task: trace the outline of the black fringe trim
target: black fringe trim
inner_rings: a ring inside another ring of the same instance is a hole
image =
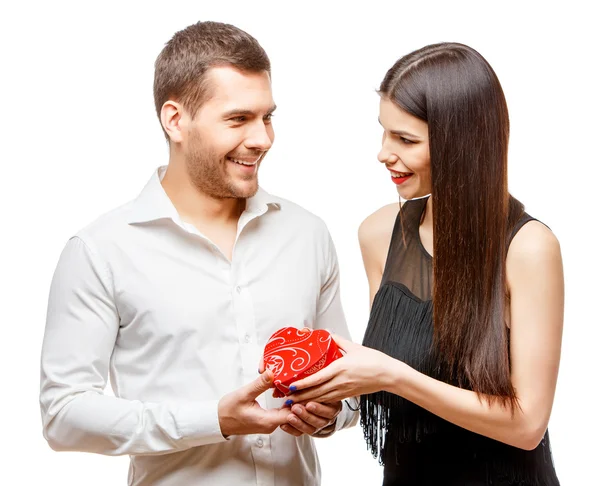
[[[363,342],[364,345],[381,351],[430,376],[435,376],[435,360],[432,354],[433,329],[432,324],[432,302],[419,300],[405,286],[389,282],[383,285],[375,296],[369,322]],[[383,464],[383,453],[386,439],[393,443],[420,442],[425,435],[435,432],[441,419],[400,396],[384,392],[379,392],[361,397],[361,423],[368,446],[372,454]]]
[[[361,423],[368,449],[381,464],[391,469],[408,466],[403,458],[408,446],[413,450],[424,448],[430,456],[430,465],[436,464],[436,457],[446,460],[452,455],[464,466],[485,464],[491,485],[547,486],[559,486],[553,463],[548,432],[535,450],[525,451],[468,431],[448,422],[407,400],[399,396],[385,392],[378,392],[360,397]],[[448,378],[438,365],[433,348],[432,302],[419,300],[404,285],[389,282],[382,285],[375,297],[370,318],[363,342],[364,345],[381,351],[408,364],[415,369],[429,376],[448,382]]]

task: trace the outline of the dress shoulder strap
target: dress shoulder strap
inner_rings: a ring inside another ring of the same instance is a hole
[[[546,224],[533,217],[526,213],[523,213],[522,217],[520,218],[514,226],[511,232],[507,243],[507,247],[508,247],[516,235],[522,227],[526,224],[531,221],[537,221],[550,229]]]

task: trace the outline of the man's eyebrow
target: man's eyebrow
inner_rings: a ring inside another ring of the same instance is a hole
[[[400,130],[389,130],[389,132],[393,134],[398,136],[411,138],[420,139],[420,137],[416,135],[406,131]],[[383,126],[379,118],[378,119],[379,124]]]
[[[228,118],[234,116],[256,116],[256,112],[252,110],[246,109],[233,109],[223,114],[223,118]],[[270,115],[277,109],[276,105],[274,105],[266,112],[265,116]]]

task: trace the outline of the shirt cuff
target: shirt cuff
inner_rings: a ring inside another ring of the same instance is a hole
[[[359,399],[354,397],[350,397],[342,401],[342,410],[336,419],[335,426],[335,430],[336,432],[342,429],[354,426],[357,422],[359,417]]]
[[[357,423],[359,415],[358,409],[359,405],[359,400],[353,397],[342,401],[342,409],[336,418],[334,423],[322,429],[312,436],[316,438],[325,438],[332,435],[339,430],[353,426]],[[355,409],[356,410],[351,410],[350,406]]]

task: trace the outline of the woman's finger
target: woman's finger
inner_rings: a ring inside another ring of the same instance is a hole
[[[321,388],[323,387],[314,387],[298,392],[294,393],[288,396],[288,399],[292,401],[292,403],[304,403],[306,404],[311,401],[321,402],[320,398],[324,393],[326,391]]]
[[[308,402],[329,403],[335,401],[326,399],[332,392],[340,391],[335,389],[338,387],[331,381],[322,385],[304,390],[290,395],[289,398],[294,403],[301,403],[308,404]]]
[[[295,382],[291,384],[289,388],[291,392],[295,392],[299,390],[305,389],[317,386],[328,381],[334,377],[337,370],[334,366],[337,362],[334,362],[327,367],[310,376],[303,379]]]
[[[299,396],[302,399],[297,402],[294,394],[289,399],[293,399],[295,403],[303,402],[307,404],[312,402],[313,403],[317,402],[320,403],[332,403],[337,402],[347,397],[341,395],[338,390],[333,389],[333,390],[326,391],[318,393],[314,393],[314,397],[307,395],[307,397]],[[309,390],[312,396],[313,395],[312,390]],[[308,394],[309,392],[305,392]]]

